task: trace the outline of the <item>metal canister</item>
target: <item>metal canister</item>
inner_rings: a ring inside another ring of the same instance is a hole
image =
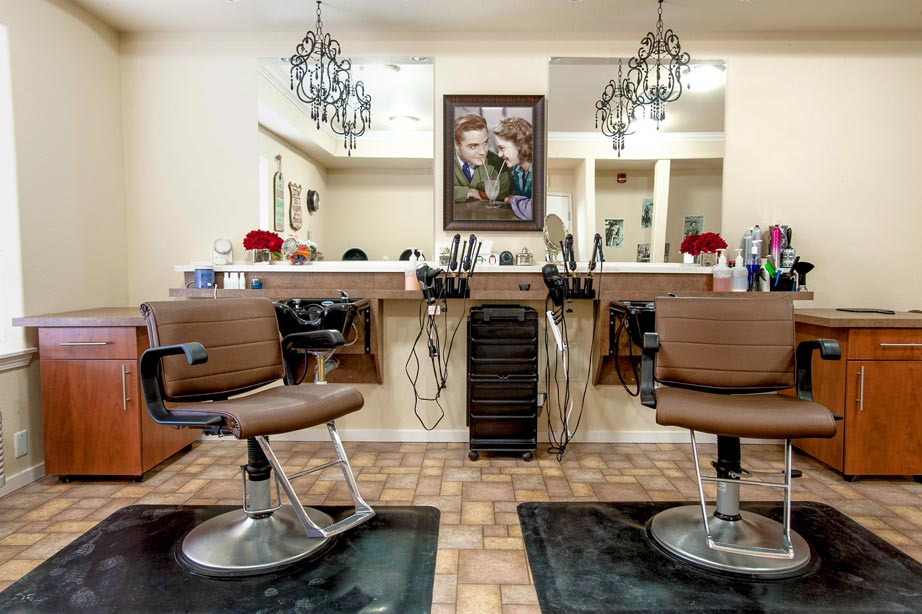
[[[523,266],[532,265],[534,262],[533,254],[528,252],[527,248],[523,247],[522,252],[516,255],[516,265]]]

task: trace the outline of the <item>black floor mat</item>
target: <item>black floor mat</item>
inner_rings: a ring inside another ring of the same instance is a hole
[[[700,613],[861,613],[922,612],[922,565],[827,505],[807,502],[793,503],[793,527],[816,549],[811,571],[798,578],[768,581],[752,580],[723,576],[691,567],[660,551],[646,536],[646,521],[659,511],[682,503],[572,503],[522,503],[517,508],[542,613],[653,613],[657,614]],[[781,506],[775,503],[743,503],[741,508],[780,520]]]
[[[313,561],[302,562],[282,571],[254,577],[220,579],[206,578],[188,573],[175,560],[175,547],[192,527],[217,514],[234,509],[228,506],[182,506],[134,505],[118,511],[0,593],[0,612],[166,613],[171,612],[247,613],[298,612],[346,613],[361,612],[390,613],[429,612],[431,608],[440,511],[431,507],[377,507],[375,518],[340,536],[327,552]],[[318,507],[335,518],[348,514],[348,508]]]

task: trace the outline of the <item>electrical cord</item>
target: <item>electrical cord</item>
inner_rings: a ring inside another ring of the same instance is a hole
[[[571,433],[570,426],[573,409],[573,401],[570,388],[570,369],[568,336],[566,318],[566,302],[553,312],[554,321],[560,325],[562,338],[564,342],[560,361],[557,360],[555,355],[553,380],[555,384],[559,418],[561,423],[561,436],[557,437],[554,430],[550,406],[547,411],[548,434],[550,445],[547,450],[549,454],[554,454],[559,463],[562,459],[568,446],[578,431],[583,415],[593,363],[592,340],[589,345],[589,357],[584,387],[581,395],[575,424]],[[546,360],[545,379],[549,384],[551,380],[549,343],[549,333],[545,326],[545,356]],[[590,339],[595,340],[599,318],[597,310],[593,309],[593,321]],[[561,387],[558,380],[558,362],[563,364],[564,378],[563,397],[561,400]],[[601,292],[602,268],[602,260],[598,275],[598,292]],[[551,299],[549,295],[545,300],[545,311]]]
[[[442,325],[444,334],[439,333],[437,314],[429,314],[429,305],[425,299],[420,301],[419,314],[419,331],[414,341],[405,365],[405,372],[413,390],[414,398],[413,411],[423,428],[428,431],[434,430],[445,416],[445,411],[440,401],[441,393],[447,386],[449,362],[455,338],[467,309],[467,298],[464,298],[460,316],[450,336],[447,312],[447,300],[444,293],[438,297],[445,306]],[[429,397],[421,395],[417,386],[421,372],[422,363],[417,352],[417,345],[425,333],[427,340],[427,352],[436,388],[434,395]],[[428,426],[420,413],[420,402],[434,402],[439,409],[440,415],[433,425]],[[448,341],[448,346],[445,351],[441,351],[442,337]]]
[[[630,326],[629,321],[631,314],[629,313],[620,318],[619,324],[614,335],[615,356],[614,357],[614,369],[623,388],[630,396],[635,397],[639,395],[640,381],[639,374],[633,350],[634,346],[630,333]],[[621,335],[627,329],[627,341],[629,362],[636,386],[636,390],[632,390],[629,385],[625,380],[621,366],[620,355],[620,347]]]

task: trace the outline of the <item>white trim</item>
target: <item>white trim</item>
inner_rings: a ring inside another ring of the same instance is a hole
[[[649,140],[660,142],[721,142],[725,140],[725,132],[659,132],[645,137]],[[605,136],[599,132],[549,132],[546,140],[556,142],[560,141],[583,142],[610,142],[610,138]]]
[[[7,474],[5,486],[0,489],[0,497],[5,496],[46,476],[44,461],[40,464],[30,467],[11,476]]]
[[[0,353],[0,372],[11,370],[27,366],[30,364],[33,353],[37,352],[37,348],[28,348],[5,353]]]

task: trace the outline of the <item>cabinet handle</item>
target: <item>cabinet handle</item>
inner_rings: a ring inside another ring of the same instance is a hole
[[[100,341],[98,342],[61,342],[60,345],[63,346],[105,346],[110,343],[107,341]]]
[[[123,405],[123,411],[127,411],[127,404],[129,400],[127,396],[127,374],[128,372],[126,367],[123,363],[121,366],[122,387]]]
[[[863,411],[864,393],[864,366],[860,367],[858,372],[859,388],[859,395],[857,400],[858,406],[859,411]]]
[[[922,347],[922,343],[880,343],[879,346],[882,347]]]

